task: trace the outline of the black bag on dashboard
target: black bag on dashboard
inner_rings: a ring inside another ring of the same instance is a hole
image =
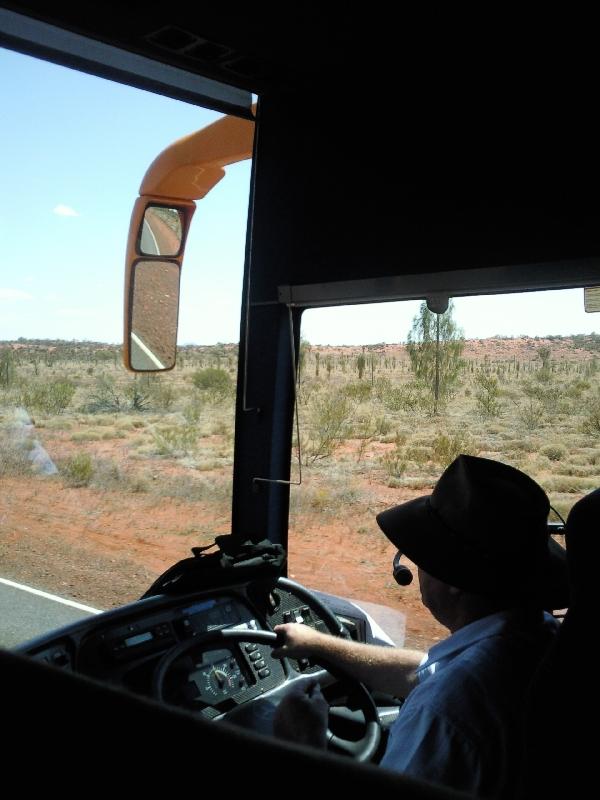
[[[286,553],[281,545],[272,543],[266,539],[258,542],[248,541],[240,542],[231,535],[216,536],[214,544],[203,547],[192,547],[193,557],[181,560],[164,572],[142,596],[142,599],[159,594],[183,594],[208,588],[218,588],[248,581],[275,581],[284,571],[286,564]],[[214,552],[205,552],[216,546],[218,550]]]

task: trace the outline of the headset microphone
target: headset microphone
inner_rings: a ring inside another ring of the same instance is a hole
[[[401,553],[399,550],[393,560],[393,576],[396,582],[401,586],[407,586],[413,581],[413,575],[408,567],[400,563]]]

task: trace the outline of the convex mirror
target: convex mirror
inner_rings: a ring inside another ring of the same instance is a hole
[[[177,256],[181,249],[183,234],[183,225],[180,211],[178,209],[155,205],[151,205],[146,208],[139,234],[139,251],[142,255],[155,256]]]

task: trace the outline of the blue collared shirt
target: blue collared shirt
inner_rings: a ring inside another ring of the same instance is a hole
[[[527,689],[535,669],[558,629],[558,622],[545,613],[513,610],[500,612],[478,620],[462,628],[432,648],[417,672],[418,684],[411,692],[391,730],[387,748],[381,763],[386,768],[467,792],[483,798],[505,798],[513,796],[516,789],[522,756],[523,712]]]

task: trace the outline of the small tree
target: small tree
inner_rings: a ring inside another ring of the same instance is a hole
[[[426,303],[422,303],[418,313],[413,320],[412,327],[407,339],[407,348],[411,363],[411,368],[417,379],[426,389],[431,396],[434,416],[438,413],[440,406],[451,396],[453,388],[458,378],[461,365],[461,357],[464,345],[462,330],[457,326],[452,317],[454,303],[450,302],[447,311],[442,314],[437,314],[429,310]]]
[[[361,353],[358,357],[357,355],[356,363],[358,374],[359,380],[361,380],[363,376],[366,364],[366,359],[364,353]]]
[[[482,370],[475,375],[475,380],[477,387],[476,395],[477,409],[481,416],[493,418],[499,415],[501,409],[499,400],[500,394],[500,390],[497,377]]]
[[[4,348],[0,354],[0,386],[6,389],[10,388],[15,381],[16,373],[15,359],[12,350]]]

